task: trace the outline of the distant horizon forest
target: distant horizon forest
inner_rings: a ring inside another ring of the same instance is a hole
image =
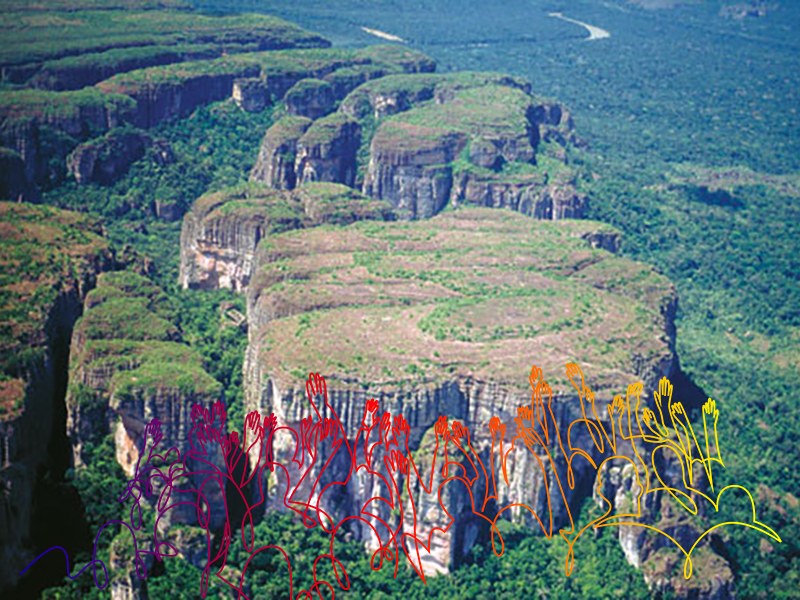
[[[711,541],[714,552],[728,561],[737,600],[791,600],[800,586],[800,214],[800,2],[713,0],[458,0],[383,0],[236,0],[137,0],[139,6],[176,7],[205,16],[259,13],[278,17],[331,41],[334,49],[357,49],[376,44],[403,44],[436,60],[436,73],[473,71],[506,73],[530,81],[533,94],[563,103],[574,119],[579,144],[563,151],[588,206],[586,216],[621,231],[621,257],[653,266],[677,289],[676,352],[680,375],[675,387],[696,410],[709,397],[725,410],[718,427],[726,466],[715,486],[742,483],[753,491],[760,520],[780,534],[783,543],[769,544],[748,528],[727,528]],[[184,117],[164,120],[146,131],[171,149],[170,161],[161,160],[154,145],[116,181],[81,185],[66,174],[62,156],[49,165],[49,179],[39,186],[38,204],[85,212],[97,230],[149,277],[126,315],[163,329],[159,343],[185,342],[191,373],[227,402],[232,421],[244,420],[244,374],[248,332],[219,318],[248,313],[247,296],[225,289],[182,289],[179,280],[182,219],[198,197],[227,189],[244,190],[266,130],[286,114],[278,101],[259,112],[245,112],[229,101],[208,103]],[[496,560],[484,538],[452,573],[422,583],[409,568],[395,578],[364,563],[353,570],[351,590],[337,592],[337,600],[454,599],[484,600],[525,598],[574,600],[630,598],[676,600],[687,590],[647,587],[642,572],[626,562],[613,527],[588,535],[576,549],[582,570],[564,578],[564,550],[552,541],[509,524],[505,557]],[[53,531],[70,532],[71,571],[90,562],[94,533],[105,520],[122,518],[126,507],[115,501],[128,478],[115,459],[113,434],[92,429],[82,450],[88,469],[70,469],[71,452],[65,435],[49,451],[62,457],[38,474],[37,484],[49,499],[39,509],[52,515],[32,533],[38,544],[59,544]],[[41,581],[29,576],[17,589],[20,598],[51,600],[107,599],[110,591],[98,591],[89,576],[70,582],[61,556],[43,565]],[[175,559],[153,568],[148,583],[149,600],[188,600],[197,597],[199,568]],[[328,541],[283,514],[256,525],[262,539],[281,539],[305,561]],[[255,582],[251,598],[280,598],[284,565],[266,559],[258,567],[266,574]],[[90,411],[100,401],[91,389],[69,386],[70,398]],[[126,554],[109,531],[101,540],[104,557]],[[134,285],[121,279],[95,295],[126,295]],[[750,505],[738,498],[728,506],[734,516],[748,520]],[[587,29],[552,13],[605,30],[609,36],[590,40]],[[211,48],[186,42],[185,52],[208,59]],[[67,135],[40,138],[43,149],[57,149]],[[153,207],[155,197],[178,217],[158,218]],[[590,494],[581,506],[581,516],[600,514]],[[109,324],[97,310],[99,327],[125,329],[125,319]],[[247,559],[240,539],[231,544],[232,558]],[[363,548],[349,540],[341,552],[355,558]],[[221,585],[211,584],[208,598],[228,598]],[[58,510],[74,519],[66,526],[56,524]],[[112,340],[126,349],[137,334]],[[16,84],[3,82],[0,93],[19,91]],[[8,0],[0,6],[19,9],[21,2]],[[372,136],[376,124],[368,120],[363,128]],[[363,172],[365,147],[357,155]],[[75,239],[69,223],[59,227]],[[172,377],[168,369],[152,377]],[[298,320],[308,330],[309,317]]]

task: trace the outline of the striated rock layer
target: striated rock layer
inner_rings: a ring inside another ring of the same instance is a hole
[[[318,79],[339,99],[361,83],[391,73],[414,73],[434,70],[436,64],[423,54],[403,48],[377,46],[355,50],[335,50],[324,48],[249,52],[207,60],[196,60],[145,68],[117,74],[89,88],[63,92],[21,89],[4,92],[0,104],[0,145],[19,153],[25,165],[25,177],[28,184],[57,179],[49,170],[55,147],[61,160],[78,144],[96,137],[126,123],[147,130],[168,119],[185,117],[203,105],[231,98],[246,110],[261,110],[284,95],[301,80]],[[54,136],[60,141],[56,145],[47,142]]]

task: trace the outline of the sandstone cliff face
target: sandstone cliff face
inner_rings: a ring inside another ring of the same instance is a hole
[[[0,111],[0,144],[19,153],[24,162],[27,182],[40,182],[56,175],[46,172],[52,156],[40,156],[43,136],[68,134],[72,139],[67,143],[60,139],[58,145],[61,160],[77,144],[126,123],[145,129],[150,128],[168,119],[185,117],[202,105],[231,98],[247,111],[261,111],[299,84],[289,98],[290,110],[318,117],[332,110],[334,100],[340,99],[359,84],[390,73],[431,71],[436,67],[433,61],[420,53],[396,47],[377,46],[351,51],[330,51],[326,49],[249,52],[206,60],[192,60],[120,72],[88,88],[64,92],[19,90],[4,93],[6,101]],[[312,36],[307,40],[310,46],[320,45],[321,39]],[[302,90],[309,80],[317,80],[315,87]],[[273,47],[267,42],[258,44],[261,49]]]
[[[0,386],[0,498],[0,583],[13,586],[20,572],[37,554],[30,541],[37,473],[49,460],[48,447],[63,416],[63,402],[69,341],[74,323],[80,314],[83,298],[94,285],[98,273],[113,266],[114,258],[106,242],[93,232],[94,224],[72,213],[23,204],[0,203],[0,216],[3,226],[0,260],[8,280],[3,291],[9,303],[1,315],[6,331],[0,344],[0,367],[4,376]],[[16,257],[22,253],[30,259],[22,268]],[[34,294],[37,289],[50,291],[45,294]],[[63,260],[63,264],[52,260],[54,255]]]
[[[104,184],[111,184],[124,174],[132,163],[142,157],[153,140],[146,133],[127,129],[113,130],[108,134],[100,139],[78,145],[67,158],[67,170],[75,179],[78,184],[87,184],[93,182]]]
[[[112,94],[98,100],[97,96],[85,91],[59,93],[51,92],[36,92],[35,101],[30,100],[26,90],[5,93],[10,97],[0,112],[0,144],[18,152],[25,164],[25,176],[28,183],[38,182],[53,176],[48,171],[48,161],[53,157],[43,155],[41,151],[42,140],[56,132],[61,136],[65,134],[77,143],[121,125],[133,118],[135,108],[131,99],[124,96]],[[61,143],[56,146],[62,158],[72,149]],[[11,101],[16,95],[19,99],[18,103]]]
[[[136,114],[134,122],[138,127],[149,128],[166,119],[187,115],[200,106],[231,97],[246,110],[261,110],[271,98],[282,98],[296,85],[300,85],[290,97],[289,106],[300,114],[304,108],[319,117],[329,110],[328,105],[334,97],[332,87],[326,82],[312,86],[325,88],[325,102],[320,102],[302,81],[324,79],[342,69],[372,66],[373,70],[366,69],[364,77],[368,78],[383,72],[433,70],[435,64],[428,58],[418,52],[377,46],[349,52],[318,50],[297,50],[251,53],[205,61],[196,61],[139,70],[118,75],[97,84],[95,88],[104,93],[116,93],[128,95],[136,101]],[[343,94],[351,90],[342,84],[348,79],[341,78],[337,87],[338,93]],[[354,85],[361,82],[357,77],[351,80]]]
[[[76,90],[93,85],[116,74],[149,67],[188,61],[214,58],[220,55],[222,49],[206,46],[199,46],[182,51],[162,47],[149,52],[141,52],[128,56],[126,50],[110,50],[103,53],[92,53],[78,61],[73,57],[66,60],[51,61],[36,72],[34,76],[27,81],[27,85],[35,88],[56,91]],[[118,60],[109,60],[118,56]]]
[[[297,142],[297,152],[295,167],[298,184],[310,182],[329,182],[340,183],[352,187],[355,181],[356,167],[356,155],[360,142],[361,126],[357,121],[341,113],[337,113],[314,122]]]
[[[247,409],[276,414],[278,421],[295,427],[310,411],[300,374],[310,371],[327,374],[329,403],[350,433],[357,432],[367,398],[378,398],[381,409],[404,415],[411,426],[410,447],[417,457],[425,456],[432,443],[432,426],[440,414],[467,424],[473,444],[486,465],[491,464],[488,419],[496,414],[507,426],[507,444],[516,430],[512,419],[518,406],[530,404],[530,391],[524,378],[532,362],[554,376],[554,417],[561,428],[580,416],[580,404],[562,374],[565,362],[577,357],[593,364],[590,385],[602,404],[637,379],[648,390],[673,369],[675,289],[650,270],[591,247],[587,240],[613,240],[610,228],[580,221],[550,225],[502,211],[462,210],[417,223],[369,229],[354,225],[338,233],[314,229],[275,236],[264,242],[257,255],[256,275],[248,289],[249,344],[244,365]],[[464,557],[478,537],[486,533],[473,515],[466,486],[445,489],[444,503],[456,520],[448,535],[434,535],[432,552],[423,559],[427,571],[445,571]],[[519,450],[510,462],[510,486],[499,492],[497,507],[523,501],[546,518],[548,491],[552,499],[561,498],[553,477],[546,491],[540,467],[527,450]],[[344,493],[322,500],[323,507],[338,516],[380,493],[381,481],[359,474]],[[448,522],[435,496],[430,496],[414,484],[419,533]],[[590,348],[583,342],[607,327],[629,331],[625,348],[635,348],[631,354]],[[593,471],[576,468],[576,487],[565,491],[569,506],[576,507],[593,484]],[[566,480],[564,457],[540,456],[548,471]],[[270,509],[280,510],[286,481],[272,481]],[[286,466],[293,450],[289,439],[278,439],[273,450]],[[556,527],[567,523],[566,504],[554,504],[553,519]],[[349,456],[335,455],[332,474],[347,472]],[[525,511],[509,512],[510,519],[536,527]],[[370,547],[375,542],[369,527],[354,532]],[[550,289],[545,302],[525,297],[535,289]],[[573,297],[589,301],[591,315],[575,308]],[[396,515],[376,507],[384,521],[397,524]],[[575,445],[591,449],[588,432],[581,441],[573,431]],[[628,284],[614,278],[622,272],[631,277]],[[549,274],[568,275],[567,280],[551,279]],[[473,495],[482,498],[485,490],[474,488]],[[553,314],[567,318],[556,326]],[[441,480],[441,472],[433,478],[435,487]],[[633,456],[630,447],[618,451]]]
[[[201,197],[185,216],[181,236],[181,256],[180,281],[182,286],[207,289],[221,287],[242,290],[247,286],[254,271],[254,257],[259,242],[267,236],[278,232],[329,223],[343,225],[360,220],[388,220],[393,216],[387,203],[372,200],[345,186],[328,183],[308,183],[290,192],[275,190],[263,185],[252,184]]]
[[[452,100],[456,91],[489,85],[499,85],[521,90],[526,93],[530,93],[530,84],[522,79],[495,73],[480,73],[466,72],[451,74],[437,74],[425,72],[408,75],[389,75],[378,81],[372,81],[356,88],[343,100],[340,110],[357,118],[363,118],[371,113],[376,120],[408,110],[419,104],[431,100],[438,104],[442,104]]]
[[[552,100],[540,100],[535,105],[530,116],[531,122],[538,127],[540,139],[545,142],[555,142],[563,146],[569,144],[581,146],[585,145],[577,136],[574,129],[574,122],[571,115],[562,104]]]
[[[312,119],[317,119],[326,115],[333,111],[336,99],[331,85],[326,81],[315,79],[303,79],[295,84],[284,96],[284,101],[287,111],[290,115],[306,117]]]
[[[137,107],[133,122],[137,127],[150,128],[167,119],[187,116],[200,106],[229,98],[232,94],[234,79],[255,77],[260,73],[257,65],[243,65],[230,72],[206,73],[201,68],[173,80],[167,79],[153,83],[144,83],[126,89],[125,83],[116,83],[116,77],[96,85],[100,91],[123,93],[134,99]]]
[[[277,189],[292,189],[307,182],[333,182],[353,186],[356,172],[356,154],[359,148],[361,127],[357,121],[341,113],[337,113],[313,122],[305,117],[284,117],[269,128],[263,140],[257,161],[250,173],[250,181],[263,182]]]
[[[333,91],[334,97],[338,100],[345,98],[350,92],[368,81],[386,76],[390,74],[403,72],[403,66],[394,64],[373,64],[369,63],[350,66],[341,68],[325,76],[323,79],[331,85]]]
[[[511,209],[538,219],[551,220],[584,218],[587,203],[586,196],[578,192],[573,181],[556,180],[551,183],[547,172],[520,177],[515,181],[504,181],[502,177],[481,176],[467,170],[459,173],[454,180],[449,199],[453,206],[469,205]]]
[[[292,189],[296,186],[297,178],[295,170],[295,163],[297,152],[297,142],[311,125],[312,121],[304,117],[294,117],[288,116],[280,119],[268,129],[262,141],[258,157],[249,177],[250,181],[261,182],[277,189]]]
[[[371,145],[369,167],[363,185],[363,192],[372,197],[388,200],[395,208],[400,218],[409,219],[430,218],[439,212],[447,203],[452,185],[453,169],[449,165],[458,155],[467,143],[465,135],[457,133],[433,134],[410,125],[386,123],[374,136]],[[408,135],[412,141],[405,142],[401,139]]]
[[[266,108],[271,100],[269,90],[264,86],[263,81],[259,78],[256,77],[252,78],[238,78],[233,81],[232,99],[239,107],[248,112],[260,112]]]
[[[363,118],[371,114],[377,119],[384,118],[408,110],[418,103],[433,99],[435,86],[447,76],[434,74],[419,74],[412,76],[389,76],[380,81],[359,86],[344,99],[340,107],[341,111],[357,118]]]

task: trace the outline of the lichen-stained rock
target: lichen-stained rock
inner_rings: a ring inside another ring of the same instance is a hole
[[[392,224],[362,223],[338,230],[321,228],[283,233],[263,241],[257,253],[255,274],[248,289],[249,344],[245,361],[245,392],[248,409],[275,413],[280,422],[295,426],[311,410],[304,394],[305,373],[318,372],[326,375],[329,401],[350,434],[357,432],[366,400],[374,397],[394,415],[402,413],[411,425],[410,447],[415,456],[429,456],[430,429],[441,414],[469,425],[472,443],[486,461],[490,440],[487,424],[491,416],[498,416],[512,433],[517,406],[531,403],[527,376],[533,363],[542,368],[554,390],[553,411],[561,427],[580,417],[580,406],[563,372],[566,362],[587,363],[587,382],[603,405],[634,381],[641,380],[648,391],[673,368],[675,288],[650,268],[593,247],[587,240],[614,236],[610,227],[586,221],[544,222],[503,210],[459,209],[425,221]],[[457,521],[447,536],[434,535],[432,554],[424,559],[430,569],[445,570],[462,559],[481,529],[471,515],[466,487],[445,490]],[[512,486],[503,488],[499,503],[525,502],[540,514],[547,514],[546,493],[538,464],[527,451],[519,451],[511,468]],[[363,506],[380,483],[360,475],[346,497],[322,502],[336,514],[348,506]],[[424,535],[447,520],[439,505],[412,483]],[[576,487],[565,491],[569,505],[576,507],[590,489],[594,474],[576,467]],[[566,479],[563,456],[551,464],[545,455],[542,462]],[[555,526],[566,524],[566,507],[553,506]],[[575,445],[591,449],[592,442],[573,432]],[[551,476],[550,498],[560,498],[558,487]],[[279,443],[274,450],[279,458],[289,448]],[[373,544],[365,527],[361,537],[366,545]],[[513,518],[524,523],[528,517],[517,511]]]
[[[295,163],[297,156],[297,142],[311,125],[312,121],[304,117],[298,117],[286,116],[274,123],[267,131],[262,141],[258,157],[249,177],[250,181],[262,182],[277,189],[292,189],[296,186],[297,178],[295,170]]]
[[[361,127],[358,121],[342,113],[336,113],[312,123],[297,143],[297,153],[295,163],[295,171],[298,184],[310,182],[330,182],[339,183],[352,187],[355,181],[356,167],[356,155],[360,142]]]
[[[67,170],[74,178],[78,184],[86,184],[90,183],[111,184],[124,174],[132,163],[142,157],[152,141],[151,137],[146,133],[128,128],[114,129],[100,138],[78,145],[67,158]]]
[[[39,554],[31,545],[32,508],[38,472],[45,468],[49,457],[49,446],[59,424],[63,424],[63,376],[67,369],[69,341],[84,298],[95,283],[98,273],[115,266],[115,259],[108,242],[99,235],[99,225],[84,215],[42,206],[2,202],[0,208],[0,271],[4,274],[0,290],[4,299],[0,312],[0,489],[0,595],[6,585],[13,585],[22,569]]]
[[[289,115],[306,117],[312,119],[317,119],[326,115],[333,111],[336,99],[331,85],[326,81],[310,78],[298,82],[288,90],[283,100]]]
[[[128,477],[134,476],[147,423],[156,418],[160,420],[163,448],[176,447],[183,454],[190,449],[188,433],[192,426],[190,415],[193,405],[197,403],[208,409],[221,395],[221,385],[204,371],[201,356],[183,342],[173,322],[176,316],[168,298],[161,289],[146,278],[129,271],[102,274],[96,287],[86,298],[84,314],[76,324],[72,339],[69,385],[66,401],[67,411],[67,431],[73,450],[74,466],[83,468],[83,448],[87,442],[96,443],[109,433],[113,434],[116,458]],[[196,511],[189,503],[175,507],[160,523],[161,527],[172,523],[196,523]],[[215,527],[222,522],[222,490],[210,489],[206,494],[213,508],[212,521]],[[212,444],[208,447],[210,458],[222,467],[221,450]],[[189,484],[200,485],[205,475],[196,481],[179,483],[179,489]]]
[[[346,186],[330,183],[307,183],[292,191],[280,191],[261,184],[253,183],[204,196],[198,199],[184,218],[181,236],[181,255],[180,282],[183,287],[202,288],[225,287],[240,291],[247,286],[253,271],[253,261],[258,243],[266,236],[283,231],[328,223],[342,225],[361,220],[388,220],[394,217],[390,205],[371,199]]]

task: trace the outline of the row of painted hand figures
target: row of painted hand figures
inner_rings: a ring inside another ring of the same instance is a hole
[[[532,390],[531,404],[517,409],[516,434],[506,444],[506,427],[496,415],[490,419],[491,447],[485,463],[474,447],[468,426],[441,416],[434,425],[435,441],[430,446],[430,459],[416,457],[409,447],[410,426],[403,416],[380,411],[376,399],[367,401],[358,433],[350,439],[328,398],[324,377],[310,374],[306,387],[312,414],[300,421],[299,429],[279,424],[274,414],[262,418],[256,411],[247,415],[241,440],[236,432],[225,434],[225,405],[217,402],[210,411],[196,404],[191,413],[190,449],[182,456],[176,447],[161,455],[157,454],[162,436],[157,419],[148,424],[136,472],[121,500],[133,499],[128,527],[132,534],[142,526],[140,499],[159,492],[153,550],[135,549],[140,578],[146,576],[140,554],[152,553],[159,559],[177,554],[176,548],[166,539],[159,540],[157,521],[181,503],[196,507],[198,524],[206,529],[208,554],[200,589],[204,598],[212,574],[245,596],[243,590],[248,564],[258,552],[281,552],[290,570],[290,598],[294,598],[291,579],[291,559],[279,545],[257,546],[254,533],[255,510],[264,511],[266,468],[281,482],[283,507],[299,514],[307,527],[319,527],[330,536],[330,552],[314,561],[314,586],[297,594],[297,598],[323,597],[322,588],[335,596],[332,584],[317,577],[317,566],[322,560],[331,566],[341,589],[350,587],[346,571],[335,555],[335,536],[357,520],[374,534],[371,568],[381,569],[385,560],[393,563],[396,577],[402,552],[424,582],[423,555],[430,552],[434,534],[447,534],[454,521],[443,498],[448,486],[465,486],[472,513],[488,523],[494,553],[500,557],[505,549],[497,521],[526,510],[549,539],[554,533],[553,502],[563,502],[569,524],[558,531],[569,547],[565,571],[568,577],[574,567],[573,546],[588,528],[623,525],[644,527],[666,536],[685,554],[684,577],[691,577],[691,554],[703,537],[715,528],[730,524],[749,526],[780,542],[776,532],[756,520],[753,498],[744,486],[728,485],[714,497],[712,464],[723,466],[716,427],[719,413],[712,399],[704,405],[702,415],[705,444],[700,445],[683,404],[672,401],[672,386],[665,377],[654,394],[656,412],[641,406],[642,384],[629,385],[626,397],[616,396],[607,406],[603,417],[578,365],[569,363],[566,371],[579,396],[580,417],[561,429],[552,410],[552,391],[536,366],[529,377]],[[640,522],[643,498],[650,493],[666,493],[694,516],[699,512],[695,498],[705,498],[717,512],[723,492],[736,489],[745,491],[753,506],[752,523],[724,522],[705,530],[688,549],[652,523]],[[573,517],[559,470],[566,473],[566,485],[574,490],[576,460],[589,463],[580,468],[597,474],[597,491],[607,508],[605,514],[579,528]],[[545,517],[527,505],[516,501],[500,506],[508,494],[500,493],[524,472],[511,464],[524,446],[530,452],[540,472],[548,513]],[[375,479],[384,492],[365,501],[358,514],[338,518],[325,510],[324,496],[351,485],[352,476]],[[239,528],[243,544],[250,556],[237,583],[222,575],[234,530],[223,492],[234,487],[247,508]],[[612,464],[632,464],[634,501],[631,513],[613,514],[613,503],[602,495],[604,467]],[[422,525],[414,498],[435,493],[445,522]],[[655,467],[657,452],[680,463],[683,481],[669,484]],[[279,436],[284,436],[280,447],[294,448],[292,459],[283,464],[272,455]],[[213,515],[223,511],[222,544],[212,544]],[[259,487],[255,499],[244,490],[253,481]],[[225,470],[220,469],[214,453],[218,448],[224,456]],[[400,518],[384,520],[387,507]],[[592,441],[588,448],[579,448],[579,439]],[[212,506],[211,498],[221,498],[223,506]],[[101,587],[97,574],[98,559],[93,564],[97,586]],[[550,498],[550,491],[557,489],[560,498]],[[562,468],[553,468],[558,455]],[[709,431],[708,419],[713,419],[713,433]],[[438,458],[441,477],[436,479]]]

